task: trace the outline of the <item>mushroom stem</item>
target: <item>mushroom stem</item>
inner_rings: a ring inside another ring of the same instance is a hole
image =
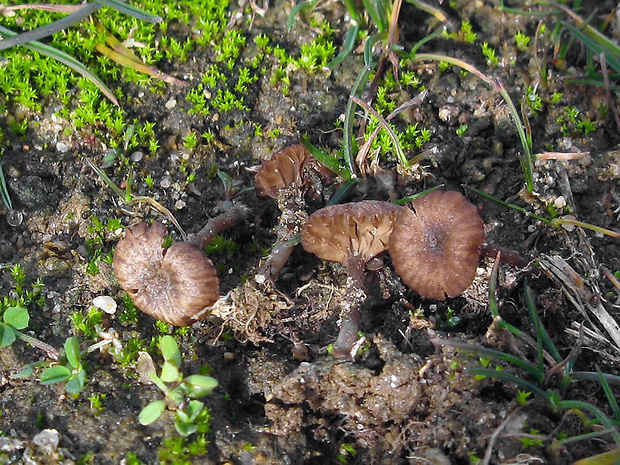
[[[332,347],[332,355],[338,359],[354,359],[354,354],[351,353],[354,346],[358,338],[358,334],[360,326],[361,310],[360,303],[357,304],[345,309],[340,316],[340,326],[338,336]]]
[[[497,256],[498,252],[501,252],[501,256],[500,261],[518,268],[525,268],[529,263],[529,261],[523,258],[518,252],[493,244],[485,243],[480,249],[481,255],[493,259]]]
[[[249,211],[247,207],[242,204],[238,204],[228,210],[213,218],[209,219],[205,226],[194,236],[187,241],[202,249],[215,238],[214,237],[221,232],[228,229],[245,220]]]
[[[355,355],[352,351],[358,338],[358,334],[360,329],[361,307],[366,300],[367,295],[365,291],[364,278],[365,263],[361,256],[357,254],[350,257],[345,264],[347,269],[348,279],[346,290],[346,294],[348,298],[347,304],[343,308],[340,316],[338,336],[332,347],[332,354],[335,358],[353,360]]]
[[[259,283],[263,283],[268,280],[274,281],[290,256],[294,247],[299,241],[299,235],[303,226],[309,217],[306,211],[306,203],[296,187],[292,186],[287,188],[280,189],[277,199],[278,204],[281,214],[278,221],[277,232],[277,239],[269,255],[265,260],[254,279]]]

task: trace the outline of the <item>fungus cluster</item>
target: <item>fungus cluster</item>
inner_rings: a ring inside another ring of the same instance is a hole
[[[480,248],[485,239],[484,226],[475,206],[471,204],[458,192],[443,192],[435,191],[413,201],[410,208],[397,206],[388,202],[368,201],[326,207],[312,214],[303,229],[302,242],[304,249],[325,260],[344,263],[351,281],[346,292],[351,295],[359,295],[359,300],[341,311],[339,336],[334,346],[334,355],[347,358],[357,337],[360,317],[360,306],[365,299],[363,278],[364,268],[368,260],[388,249],[395,269],[407,285],[423,297],[439,300],[460,295],[473,281],[480,255]]]
[[[304,197],[325,178],[319,166],[303,145],[293,145],[274,155],[272,160],[263,162],[255,177],[257,194],[277,199],[281,214],[277,230],[277,240],[270,255],[262,265],[256,277],[256,282],[273,282],[289,256],[299,236],[304,249],[322,259],[342,263],[347,270],[346,299],[340,314],[338,337],[333,347],[335,356],[342,358],[353,357],[352,350],[357,339],[362,305],[366,302],[365,269],[370,259],[388,250],[394,267],[404,282],[422,297],[439,300],[460,295],[473,281],[485,236],[483,223],[475,207],[460,193],[435,191],[414,200],[408,208],[381,201],[367,201],[329,206],[318,210],[308,217]],[[238,205],[208,222],[206,226],[190,240],[165,247],[166,227],[156,220],[152,225],[140,223],[130,227],[115,248],[113,264],[120,284],[141,311],[175,326],[186,326],[204,317],[219,298],[219,281],[213,264],[203,253],[203,248],[216,234],[242,221],[247,215],[247,208]]]

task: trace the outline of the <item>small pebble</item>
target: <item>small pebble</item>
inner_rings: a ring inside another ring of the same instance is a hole
[[[62,142],[58,142],[56,145],[57,150],[62,153],[66,153],[70,148],[68,145]]]
[[[171,99],[166,102],[165,106],[167,109],[171,109],[175,108],[177,103],[176,99]]]
[[[106,313],[111,314],[115,314],[117,307],[117,305],[114,299],[108,296],[99,296],[94,298],[92,302],[94,306],[98,308]]]

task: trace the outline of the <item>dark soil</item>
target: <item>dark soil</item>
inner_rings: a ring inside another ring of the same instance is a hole
[[[520,386],[491,377],[477,378],[467,370],[481,367],[481,359],[444,341],[470,342],[534,361],[536,350],[495,325],[488,306],[492,258],[482,258],[473,285],[460,297],[441,302],[423,299],[407,288],[393,270],[387,253],[367,273],[369,298],[362,312],[360,349],[354,362],[336,360],[326,349],[337,337],[339,312],[351,303],[344,266],[320,261],[297,247],[273,287],[254,281],[264,251],[272,246],[280,212],[275,201],[254,196],[254,165],[306,135],[314,145],[329,152],[339,149],[343,132],[335,126],[363,64],[360,47],[337,69],[297,73],[286,96],[267,73],[248,91],[249,113],[227,112],[216,120],[188,114],[187,90],[170,86],[159,92],[118,81],[126,96],[122,104],[130,119],[153,121],[162,149],[135,162],[117,163],[105,171],[119,185],[126,182],[130,164],[136,172],[135,193],[152,197],[171,211],[187,234],[196,233],[208,219],[240,202],[250,208],[247,220],[222,235],[235,245],[212,254],[226,297],[213,315],[176,334],[183,351],[183,371],[189,375],[207,366],[220,385],[205,401],[213,416],[207,454],[190,458],[190,463],[398,463],[467,464],[486,457],[487,463],[568,463],[619,447],[609,435],[563,443],[561,438],[597,431],[573,412],[554,407],[533,393],[523,406],[516,401]],[[619,231],[620,193],[620,138],[612,111],[600,112],[607,102],[606,89],[565,79],[583,73],[586,63],[584,48],[575,43],[563,64],[548,60],[549,82],[541,84],[531,44],[527,52],[517,51],[513,36],[520,30],[533,38],[540,18],[499,12],[496,1],[427,2],[444,9],[457,30],[468,19],[477,35],[474,45],[438,37],[420,50],[460,58],[502,82],[515,102],[534,86],[545,104],[538,114],[529,113],[534,152],[589,153],[582,158],[538,160],[534,168],[534,193],[527,193],[519,160],[521,145],[507,106],[497,91],[473,74],[427,61],[403,64],[401,71],[413,70],[428,93],[422,104],[393,120],[399,129],[415,122],[432,131],[431,140],[409,157],[425,152],[420,164],[405,173],[397,173],[395,157],[380,160],[381,171],[360,181],[346,201],[400,199],[439,184],[462,192],[477,206],[486,226],[487,241],[519,259],[520,267],[502,263],[499,270],[498,303],[503,320],[536,337],[524,300],[525,285],[531,290],[543,324],[563,357],[571,356],[575,370],[619,375],[620,346],[612,327],[600,320],[602,309],[618,322],[620,290],[604,273],[620,270],[619,240],[582,228],[557,228],[462,188],[466,185],[544,217],[564,211],[587,223]],[[141,314],[135,322],[121,320],[123,297],[111,265],[102,259],[95,274],[87,267],[96,253],[109,254],[123,231],[93,232],[93,219],[121,218],[123,226],[163,216],[141,203],[127,209],[85,162],[86,157],[101,165],[106,143],[94,129],[68,133],[51,121],[51,106],[22,138],[11,132],[6,121],[16,109],[0,112],[5,138],[2,165],[16,210],[0,214],[0,295],[15,295],[8,267],[21,263],[28,283],[43,280],[44,306],[31,305],[28,334],[59,349],[76,331],[68,316],[75,312],[86,314],[96,296],[109,295],[120,305],[115,315],[105,315],[96,339],[79,334],[83,349],[105,337],[124,346],[133,338],[141,339],[158,365],[161,355],[150,341],[162,334],[152,318]],[[150,426],[139,425],[139,410],[162,395],[154,385],[140,383],[135,358],[124,365],[106,347],[84,355],[88,379],[85,391],[75,397],[64,392],[64,385],[43,385],[34,378],[16,379],[12,376],[28,363],[49,360],[43,352],[20,341],[0,350],[0,456],[5,463],[119,463],[133,453],[144,463],[157,463],[164,439],[177,436],[171,410]],[[291,34],[285,33],[290,4],[278,1],[242,29],[248,38],[244,54],[255,54],[252,38],[264,32],[292,54],[316,34],[307,17],[299,18]],[[557,375],[549,378],[541,389],[556,389],[562,399],[589,402],[612,419],[614,415],[599,382],[574,380],[562,391]],[[433,29],[435,19],[406,3],[400,14],[400,43],[406,51]],[[167,63],[166,72],[182,69],[193,87],[210,62],[208,54],[198,53],[186,63]],[[573,107],[596,124],[591,133],[560,126],[565,107]],[[339,45],[347,26],[342,5],[328,3],[316,12],[336,27]],[[180,141],[189,130],[215,132],[216,141],[187,150]],[[322,207],[344,184],[336,179],[321,185],[318,197],[309,201],[311,211]],[[583,6],[582,17],[597,7],[597,18],[609,15],[613,2],[593,1]],[[535,382],[527,373],[508,363],[492,360],[490,367]],[[484,41],[497,51],[499,64],[488,67],[479,49]],[[420,90],[407,85],[392,97],[400,104],[416,96]],[[257,137],[247,120],[280,132],[276,137]],[[553,56],[553,43],[548,35],[538,45],[538,59]],[[226,191],[213,166],[229,175],[233,183]],[[102,411],[93,408],[89,398],[105,393]],[[179,24],[171,33],[186,37],[189,28]],[[554,91],[563,93],[560,104],[550,104]],[[155,181],[151,188],[143,180],[148,173]],[[45,445],[46,433],[60,442]],[[179,104],[169,110],[165,104],[174,98]],[[193,183],[186,182],[188,172],[197,173]],[[169,232],[178,241],[179,233],[170,225]],[[461,137],[456,130],[465,124],[468,128]],[[542,17],[552,30],[554,18]],[[58,140],[70,149],[57,150]]]

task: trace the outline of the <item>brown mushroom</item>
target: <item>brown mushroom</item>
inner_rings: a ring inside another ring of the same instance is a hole
[[[279,190],[294,184],[300,189],[304,183],[302,176],[307,163],[311,159],[311,155],[303,145],[298,144],[287,147],[283,150],[275,154],[271,160],[262,162],[262,165],[255,176],[256,191],[259,196],[266,197],[277,198]]]
[[[462,194],[453,191],[447,192],[435,191],[413,200],[410,208],[404,208],[395,222],[389,242],[389,250],[395,270],[407,285],[423,297],[439,300],[458,296],[472,283],[480,257],[480,248],[485,239],[484,225],[475,206],[468,202]]]
[[[346,267],[349,278],[345,295],[349,298],[340,315],[340,328],[338,338],[333,347],[333,355],[340,358],[352,357],[351,351],[357,338],[361,311],[360,306],[366,299],[364,280],[364,267],[369,260],[387,249],[388,244],[394,221],[403,208],[387,202],[375,201],[363,201],[361,202],[329,206],[317,211],[310,216],[302,232],[302,245],[306,251],[310,252],[325,260],[343,263]]]
[[[176,326],[186,326],[205,316],[202,311],[216,302],[219,296],[219,282],[216,271],[210,259],[205,256],[200,248],[190,242],[177,242],[166,248],[162,247],[166,234],[166,228],[161,222],[156,221],[150,226],[143,222],[135,225],[128,229],[115,248],[113,263],[119,283],[139,309],[153,317]]]
[[[269,256],[263,263],[256,276],[257,282],[273,281],[283,267],[290,255],[296,242],[294,238],[299,234],[301,227],[307,219],[306,206],[304,195],[315,187],[316,182],[320,183],[327,176],[325,168],[313,158],[308,150],[300,144],[290,146],[275,154],[271,160],[263,162],[255,177],[256,191],[259,196],[276,198],[281,213],[276,230],[277,238]]]

